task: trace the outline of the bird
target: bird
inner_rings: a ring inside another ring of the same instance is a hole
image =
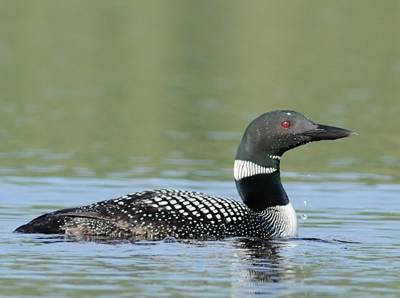
[[[235,237],[257,238],[263,240],[296,237],[298,232],[298,226],[296,213],[281,182],[280,171],[280,162],[285,152],[296,147],[315,141],[341,139],[354,133],[347,129],[315,123],[300,113],[292,110],[275,110],[261,115],[248,124],[239,145],[234,162],[233,177],[239,194],[244,203],[227,198],[193,191],[172,189],[158,189],[141,191],[84,206],[59,210],[44,214],[17,228],[14,232],[25,233],[58,234],[83,239],[122,240],[160,240],[171,239],[214,240]]]

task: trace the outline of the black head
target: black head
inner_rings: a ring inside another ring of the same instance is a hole
[[[250,160],[261,160],[265,159],[266,155],[280,156],[288,150],[310,142],[324,140],[332,140],[342,138],[349,136],[352,132],[348,130],[336,127],[318,124],[310,120],[298,112],[286,110],[278,110],[263,114],[251,122],[247,128],[243,137],[237,153],[237,159]]]

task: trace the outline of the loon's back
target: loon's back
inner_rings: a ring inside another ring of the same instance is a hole
[[[296,232],[295,225],[289,226],[283,223],[279,226],[275,222],[280,219],[273,216],[279,212],[272,212],[270,217],[254,212],[242,204],[226,198],[211,196],[197,192],[162,189],[134,193],[115,199],[100,202],[77,208],[65,209],[45,214],[20,227],[15,231],[20,232],[55,234],[63,234],[82,237],[105,237],[111,239],[157,240],[172,237],[183,239],[218,239],[231,236],[237,237],[242,236],[263,238],[295,236]],[[292,214],[288,213],[291,221],[295,220],[294,209]]]

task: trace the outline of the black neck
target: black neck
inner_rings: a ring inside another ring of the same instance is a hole
[[[280,205],[285,205],[289,203],[288,197],[281,183],[279,165],[279,160],[266,157],[264,157],[264,161],[254,162],[264,167],[271,167],[277,170],[275,172],[268,174],[262,174],[254,175],[237,180],[235,180],[238,191],[244,203],[252,210],[258,212],[270,207]]]

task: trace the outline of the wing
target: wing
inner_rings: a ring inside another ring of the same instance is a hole
[[[143,202],[154,196],[154,191],[147,191],[145,192],[133,193],[119,198],[103,201],[85,206],[74,208],[63,209],[41,215],[30,222],[17,228],[14,232],[29,233],[58,234],[63,234],[81,236],[89,235],[96,236],[106,236],[112,238],[127,238],[131,233],[132,208],[143,208],[149,212],[152,207]]]

